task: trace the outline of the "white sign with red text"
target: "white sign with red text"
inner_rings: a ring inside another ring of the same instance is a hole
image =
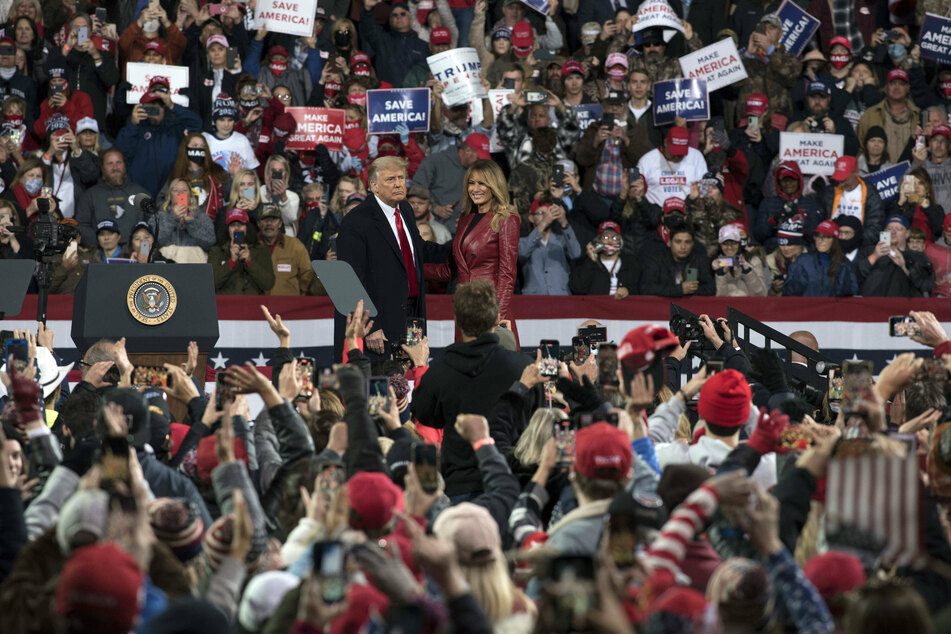
[[[314,151],[318,144],[324,145],[329,152],[340,152],[343,148],[343,137],[345,121],[345,110],[337,109],[306,107],[289,107],[284,110],[293,117],[297,123],[296,131],[287,139],[286,148],[292,150]]]
[[[684,28],[679,17],[666,0],[644,0],[637,9],[637,20],[632,28],[632,32],[637,32],[649,28],[655,27],[662,28],[665,42],[669,42],[677,31],[684,34]]]
[[[314,22],[317,0],[257,0],[255,18],[258,29],[262,24],[266,25],[268,31],[289,34],[304,37],[311,37],[313,33]]]
[[[842,156],[844,147],[844,139],[843,135],[815,133],[800,133],[780,132],[780,161],[795,161],[804,175],[832,175],[835,170],[835,163],[838,157]]]
[[[683,56],[679,60],[684,77],[706,79],[708,93],[743,80],[748,76],[732,38],[727,38],[719,42]]]
[[[186,107],[189,105],[189,98],[181,93],[181,89],[187,89],[189,84],[189,68],[184,66],[175,66],[158,64],[136,63],[127,63],[126,68],[126,76],[131,88],[127,91],[126,104],[138,104],[141,98],[147,90],[152,78],[158,76],[165,76],[169,81],[172,102]]]

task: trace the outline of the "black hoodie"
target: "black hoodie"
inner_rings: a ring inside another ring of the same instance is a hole
[[[477,460],[471,445],[461,438],[454,428],[456,416],[461,413],[483,415],[489,420],[490,429],[493,424],[492,410],[500,396],[519,378],[525,366],[532,362],[527,355],[502,349],[497,334],[487,333],[471,341],[456,343],[448,347],[442,360],[432,364],[416,386],[412,394],[411,412],[421,423],[444,431],[441,453],[441,468],[446,484],[446,494],[451,497],[466,493],[476,493],[481,490],[482,482]]]

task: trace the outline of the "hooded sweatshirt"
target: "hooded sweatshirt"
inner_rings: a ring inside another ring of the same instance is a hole
[[[450,497],[462,494],[479,492],[483,486],[476,456],[470,444],[457,433],[454,425],[457,414],[464,413],[483,415],[488,419],[491,432],[496,424],[493,414],[494,407],[499,398],[521,376],[522,370],[532,361],[527,355],[502,349],[498,336],[490,332],[471,341],[456,343],[448,347],[442,360],[433,363],[414,390],[411,405],[412,414],[424,425],[444,430],[441,467],[446,484],[446,494]]]
[[[787,203],[794,205],[798,212],[804,216],[804,235],[810,236],[815,228],[822,220],[822,211],[818,201],[809,196],[803,196],[803,177],[798,164],[794,161],[784,161],[777,166],[773,174],[777,194],[764,199],[758,210],[754,219],[753,234],[755,239],[770,252],[778,246],[776,239],[778,228]],[[797,189],[793,195],[785,195],[780,186],[780,176],[791,172],[798,181]]]

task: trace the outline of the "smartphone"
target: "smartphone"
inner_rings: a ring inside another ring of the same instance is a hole
[[[439,484],[438,479],[438,475],[440,468],[438,447],[433,444],[415,444],[411,446],[411,460],[413,464],[419,481],[423,491],[430,494],[435,493],[438,489]]]
[[[767,34],[767,30],[765,22],[761,22],[754,28],[754,32],[760,34],[765,35]]]
[[[150,254],[151,248],[151,240],[141,240],[140,243],[139,250],[141,254],[146,255]]]
[[[598,382],[601,387],[618,387],[620,384],[617,374],[618,367],[617,346],[613,344],[603,343],[597,348]]]
[[[130,511],[135,510],[135,502],[132,491],[131,471],[129,464],[130,448],[127,438],[107,436],[102,440],[102,452],[100,457],[101,469],[102,469],[100,487],[108,493],[111,498],[118,500],[121,510]]]
[[[829,377],[828,400],[831,402],[839,402],[842,398],[843,385],[841,376],[836,376],[836,369],[833,368],[829,370]]]
[[[339,390],[339,381],[334,369],[332,368],[323,368],[321,371],[317,381],[318,389],[325,390]]]
[[[565,177],[565,173],[563,165],[556,164],[552,170],[552,180],[556,187],[564,187]]]
[[[272,180],[282,181],[284,177],[284,173],[283,170],[273,170],[272,173],[272,177],[271,175]]]
[[[639,168],[635,167],[629,169],[628,177],[629,179],[629,185],[632,184],[640,178],[640,173]]]
[[[575,437],[577,428],[570,419],[553,421],[553,438],[555,439],[556,451],[556,463],[564,469],[573,462]]]
[[[687,267],[685,270],[685,281],[689,282],[693,282],[698,281],[698,276],[699,272],[696,267]]]
[[[63,94],[65,92],[66,86],[62,84],[51,85],[50,88],[51,95]]]
[[[597,608],[599,603],[594,577],[595,573],[594,561],[591,557],[568,555],[561,555],[549,560],[548,573],[545,579],[545,584],[551,594],[554,612],[552,634],[563,634],[576,631],[572,624],[584,619],[589,612]]]
[[[236,47],[228,47],[226,54],[226,67],[230,69],[234,68],[237,62],[238,56],[238,51]]]
[[[502,84],[502,89],[509,89],[514,90],[515,86],[515,78],[504,78]]]
[[[575,362],[579,364],[583,363],[591,353],[590,345],[587,338],[583,336],[573,336],[571,343],[574,356]]]
[[[713,263],[715,267],[736,267],[736,258],[732,256],[723,256],[715,259]]]
[[[9,137],[11,141],[15,146],[19,146],[20,144],[22,134],[20,129],[14,129],[9,132]]]
[[[879,235],[879,242],[883,243],[889,246],[891,245],[891,236],[890,232],[886,231],[881,231]]]
[[[426,320],[418,318],[408,318],[406,321],[406,337],[405,341],[407,346],[413,346],[419,344],[425,335]]]
[[[525,96],[526,102],[530,104],[545,103],[548,99],[548,94],[543,91],[526,91]]]
[[[873,365],[871,361],[846,361],[842,365],[842,392],[841,407],[844,414],[853,415],[860,413],[860,406],[863,402],[872,400],[870,392],[872,388]]]
[[[5,344],[5,352],[4,359],[7,364],[13,356],[12,362],[14,367],[21,373],[27,366],[29,361],[28,350],[28,343],[26,339],[8,339]]]
[[[918,135],[916,138],[915,150],[918,151],[926,147],[926,138],[922,135]]]
[[[142,386],[157,387],[162,386],[167,387],[171,387],[171,377],[168,372],[164,367],[152,366],[135,366],[133,373],[132,381],[134,385]]]
[[[724,369],[724,361],[721,359],[708,359],[705,364],[706,369],[706,375],[708,378],[714,374],[720,372]]]
[[[592,351],[596,351],[599,345],[607,342],[607,328],[603,326],[590,325],[578,329],[578,335],[586,338],[591,346]]]
[[[245,231],[235,231],[233,239],[234,244],[239,245],[245,245]]]
[[[602,115],[601,126],[607,127],[609,130],[613,130],[616,126],[615,119],[615,115],[612,113],[606,113]]]
[[[804,451],[810,447],[813,443],[812,439],[800,425],[789,425],[781,432],[778,443],[779,447],[793,451]]]
[[[344,599],[347,582],[345,572],[345,547],[343,542],[334,540],[324,540],[313,543],[313,573],[319,584],[323,601],[330,604],[339,602]]]
[[[107,9],[102,7],[97,7],[94,14],[96,20],[103,25],[108,23]]]
[[[889,317],[889,336],[894,337],[906,337],[914,335],[920,336],[921,332],[920,328],[916,321],[911,316],[893,316]]]
[[[540,372],[542,376],[551,377],[556,377],[558,373],[559,343],[555,340],[541,340],[539,346],[541,351]]]
[[[557,51],[549,49],[537,49],[534,53],[534,57],[538,60],[549,61],[554,59]]]
[[[749,115],[747,118],[748,123],[747,124],[748,129],[753,130],[757,130],[759,127],[759,116],[755,115]]]
[[[81,45],[88,39],[89,35],[88,30],[88,26],[82,26],[77,28],[77,45]]]
[[[181,206],[188,207],[189,194],[186,192],[180,192],[176,194],[176,205]]]
[[[609,412],[605,414],[605,422],[613,426],[617,427],[619,423],[619,418],[617,412]]]
[[[216,411],[223,411],[228,402],[232,400],[234,395],[234,388],[227,380],[224,369],[216,373],[215,384],[215,405]]]
[[[296,376],[301,385],[301,389],[297,397],[303,399],[307,399],[312,398],[314,391],[315,361],[313,357],[299,357],[297,360]]]
[[[370,378],[368,385],[368,393],[367,398],[369,413],[372,416],[379,416],[380,414],[389,410],[390,406],[388,389],[389,385],[388,377],[384,376],[375,376]]]
[[[226,13],[228,9],[227,5],[221,4],[209,4],[208,9],[209,15],[214,16],[222,15]]]
[[[325,511],[329,511],[335,499],[337,493],[346,481],[346,474],[345,469],[342,463],[335,463],[331,462],[323,465],[317,479],[317,485],[320,489],[323,498]]]

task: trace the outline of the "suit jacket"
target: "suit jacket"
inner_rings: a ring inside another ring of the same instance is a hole
[[[428,262],[441,262],[446,259],[449,246],[422,241],[416,226],[412,209],[405,200],[399,203],[403,226],[413,244],[416,274],[419,291],[416,302],[408,301],[408,276],[398,241],[374,195],[370,194],[365,201],[353,209],[342,219],[337,236],[337,258],[350,264],[379,312],[374,319],[374,330],[382,328],[390,346],[398,343],[405,335],[407,316],[425,318],[425,283],[423,279],[423,263]],[[337,311],[335,316],[334,359],[341,359],[346,323],[346,317]]]
[[[503,221],[498,232],[491,228],[491,217],[485,217],[466,236],[466,231],[476,214],[466,214],[460,217],[452,246],[452,261],[435,267],[427,267],[427,278],[445,281],[451,280],[454,271],[459,284],[476,279],[487,279],[492,282],[496,292],[500,317],[504,319],[511,319],[510,310],[511,299],[517,274],[518,251],[520,216],[514,213]]]

